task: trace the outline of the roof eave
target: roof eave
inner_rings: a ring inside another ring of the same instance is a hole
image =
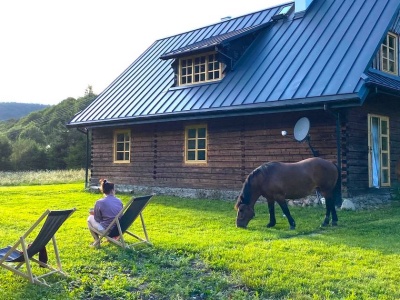
[[[217,43],[219,44],[213,44],[207,47],[205,47],[188,51],[184,51],[184,52],[161,56],[160,59],[164,60],[175,59],[183,57],[185,57],[198,54],[200,53],[204,53],[209,52],[215,50],[215,47],[219,46],[222,43]]]
[[[378,84],[373,82],[370,82],[366,83],[366,87],[367,87],[371,90],[376,94],[388,94],[393,96],[400,97],[400,90],[393,88],[389,86],[384,86],[386,85]]]
[[[342,108],[360,106],[362,103],[358,94],[350,94],[346,95],[337,95],[326,97],[320,97],[289,100],[283,100],[253,104],[201,110],[191,111],[186,111],[174,113],[156,115],[152,115],[124,118],[97,121],[83,122],[78,122],[66,125],[70,128],[87,128],[87,129],[103,127],[128,126],[135,124],[146,124],[163,122],[207,119],[227,117],[234,117],[265,114],[312,110],[338,109]]]

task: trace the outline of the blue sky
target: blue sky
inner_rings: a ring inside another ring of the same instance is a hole
[[[82,97],[88,85],[92,86],[95,93],[100,93],[143,52],[156,40],[168,36],[214,23],[227,16],[235,17],[291,1],[281,0],[203,0],[199,2],[189,2],[184,0],[156,1],[114,0],[9,0],[0,1],[0,102],[11,102],[56,104],[68,97]]]

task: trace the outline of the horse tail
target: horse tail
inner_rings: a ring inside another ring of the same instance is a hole
[[[333,196],[334,202],[336,206],[341,206],[342,202],[341,184],[341,176],[339,168],[336,164],[333,165],[335,165],[337,169],[338,175],[335,186],[333,190]]]

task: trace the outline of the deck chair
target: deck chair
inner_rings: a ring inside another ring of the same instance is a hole
[[[101,232],[92,227],[91,229],[99,235],[99,239],[93,243],[93,247],[100,247],[102,240],[105,239],[112,243],[117,245],[123,248],[129,248],[142,243],[146,244],[151,245],[146,229],[142,212],[145,208],[149,202],[153,195],[145,195],[147,196],[134,197],[128,202],[105,230]],[[135,234],[128,230],[129,228],[134,222],[139,216],[140,218],[144,236],[145,237]],[[128,245],[125,240],[124,233],[133,237],[138,241],[134,243]]]
[[[55,234],[61,226],[66,220],[76,209],[74,208],[67,210],[46,210],[40,217],[18,240],[13,246],[8,246],[0,250],[0,266],[5,268],[27,279],[32,283],[49,286],[43,278],[56,272],[57,273],[66,276],[62,269],[60,258],[55,237]],[[46,246],[51,239],[52,241],[57,267],[53,267],[47,263],[47,253]],[[29,234],[39,226],[45,218],[46,218],[38,234],[31,244],[28,244],[27,237],[28,239]],[[37,264],[42,268],[43,268],[40,275],[35,275],[32,271],[33,265]],[[39,254],[39,259],[33,257],[37,254]],[[40,256],[44,253],[45,258]],[[22,249],[18,251],[17,246]]]

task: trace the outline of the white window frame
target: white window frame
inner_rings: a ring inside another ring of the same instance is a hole
[[[390,165],[390,128],[389,117],[385,116],[372,114],[368,114],[368,160],[369,182],[369,187],[373,187],[377,188],[382,187],[391,187],[391,178],[390,174],[391,170]],[[377,121],[377,136],[374,137],[373,130],[373,120]],[[373,165],[376,160],[378,160],[379,167],[378,165],[379,170],[376,170],[375,179],[373,174],[375,169],[376,169]],[[375,160],[373,157],[374,153],[374,148],[378,147],[376,154]]]
[[[391,74],[396,75],[398,75],[398,67],[399,63],[398,58],[398,36],[395,34],[389,32],[386,37],[384,41],[381,45],[380,54],[380,67],[381,71]]]

